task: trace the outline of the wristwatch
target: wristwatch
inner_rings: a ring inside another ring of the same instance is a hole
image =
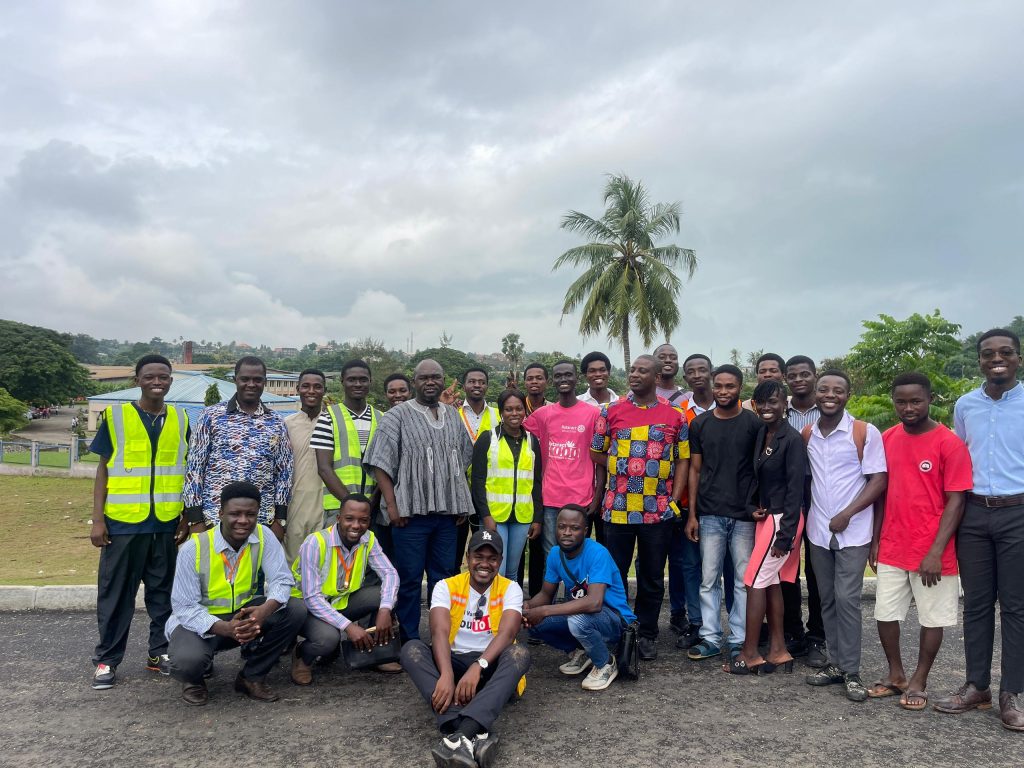
[[[476,661],[482,670],[487,670],[489,666],[489,662],[483,657],[479,657]]]

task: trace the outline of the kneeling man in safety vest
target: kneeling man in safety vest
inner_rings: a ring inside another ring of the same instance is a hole
[[[182,698],[191,705],[205,705],[209,699],[205,679],[210,674],[215,654],[241,645],[243,665],[234,682],[235,690],[259,701],[276,701],[279,697],[263,681],[284,651],[294,640],[307,615],[303,603],[288,603],[294,582],[281,544],[264,526],[257,524],[261,496],[257,486],[247,482],[231,482],[221,490],[219,526],[191,536],[179,550],[171,599],[173,613],[166,626],[172,676],[183,683]],[[265,579],[264,595],[256,596],[261,571]]]
[[[490,766],[497,737],[492,731],[493,724],[507,702],[525,688],[525,673],[530,665],[529,650],[513,643],[521,625],[523,597],[520,585],[498,574],[503,552],[502,541],[496,533],[481,529],[469,541],[468,571],[439,582],[432,593],[429,620],[432,648],[417,640],[410,640],[402,648],[402,664],[423,697],[434,710],[443,739],[431,750],[436,764],[442,767]]]
[[[308,613],[300,634],[306,639],[294,649],[291,673],[292,681],[299,686],[312,683],[312,664],[319,657],[330,657],[337,651],[341,640],[346,637],[359,650],[371,650],[374,644],[387,644],[392,636],[392,611],[397,595],[399,580],[397,572],[384,553],[374,534],[369,531],[371,519],[371,500],[361,493],[350,493],[341,504],[335,525],[308,535],[300,548],[298,559],[292,567],[296,585],[292,592],[292,602],[304,603]],[[381,672],[402,672],[396,661],[376,667]],[[371,619],[375,621],[373,635],[367,631]]]

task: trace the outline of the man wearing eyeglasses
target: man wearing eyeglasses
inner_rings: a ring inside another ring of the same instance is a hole
[[[402,664],[420,693],[433,709],[442,738],[432,751],[436,764],[448,768],[487,766],[491,764],[498,737],[492,731],[493,724],[512,695],[525,689],[525,674],[531,663],[527,648],[513,644],[522,622],[523,593],[518,584],[498,574],[504,548],[499,536],[487,530],[480,530],[471,537],[468,547],[468,571],[439,582],[433,590],[429,618],[432,648],[415,638],[402,647]]]

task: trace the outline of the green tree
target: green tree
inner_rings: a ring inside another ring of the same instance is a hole
[[[892,380],[901,372],[918,371],[929,376],[934,394],[932,417],[946,424],[951,424],[953,406],[956,399],[974,386],[971,379],[954,379],[946,374],[947,360],[960,353],[961,343],[958,337],[960,326],[943,318],[937,308],[932,314],[923,315],[916,313],[903,320],[882,314],[878,320],[864,321],[861,339],[844,359],[856,393],[846,407],[855,417],[870,421],[881,427],[896,424],[896,417],[889,397]]]
[[[13,397],[6,389],[0,388],[0,435],[6,434],[24,425],[28,420],[26,416],[29,409],[28,405]]]
[[[509,385],[514,387],[518,385],[518,372],[523,359],[524,345],[520,340],[520,335],[517,333],[509,333],[501,339],[501,352],[508,359],[509,363],[508,381]]]
[[[88,371],[75,360],[71,352],[71,336],[51,330],[0,319],[0,386],[16,399],[26,403],[42,405],[67,402],[72,399],[87,394],[89,390]]]
[[[207,406],[215,405],[221,401],[220,391],[218,385],[215,383],[211,383],[207,388],[204,395],[204,405]]]
[[[624,175],[610,175],[604,190],[605,213],[598,219],[577,211],[570,211],[563,218],[561,227],[589,239],[586,244],[568,250],[555,260],[554,270],[566,266],[585,267],[584,272],[567,289],[562,311],[563,316],[582,307],[579,331],[585,337],[605,331],[609,340],[621,342],[626,370],[631,364],[630,331],[635,327],[646,347],[651,347],[656,334],[668,339],[680,320],[677,301],[683,283],[674,270],[683,269],[689,279],[697,268],[695,252],[675,245],[656,245],[657,240],[680,231],[681,203],[651,203],[645,187]]]

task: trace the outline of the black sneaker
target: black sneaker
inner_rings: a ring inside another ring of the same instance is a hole
[[[688,628],[688,623],[685,611],[681,612],[676,612],[671,614],[669,624],[669,629],[676,634],[684,634]]]
[[[490,734],[485,732],[477,735],[473,741],[473,753],[479,768],[491,768],[494,762],[496,753],[496,748],[500,737],[496,734]]]
[[[156,657],[152,656],[147,657],[146,669],[152,672],[156,672],[165,676],[170,676],[170,657],[166,654],[162,654]]]
[[[787,637],[786,640],[787,651],[794,657],[802,657],[807,655],[809,650],[808,642],[805,637],[797,638]]]
[[[686,650],[695,646],[700,642],[700,625],[690,623],[683,634],[681,634],[676,643],[676,648]]]
[[[640,660],[647,661],[655,660],[657,656],[657,650],[654,638],[640,637],[637,644],[638,653]]]
[[[824,667],[827,663],[827,648],[825,644],[814,640],[809,640],[807,644],[807,651],[805,663],[812,668],[819,669]]]
[[[844,677],[844,683],[846,692],[846,696],[849,700],[858,702],[865,701],[868,697],[868,693],[866,688],[857,674],[846,674]]]
[[[105,664],[98,664],[95,669],[92,679],[91,686],[94,690],[104,690],[112,688],[115,682],[116,668]]]
[[[815,673],[805,676],[806,683],[813,686],[824,686],[843,683],[845,682],[845,675],[836,665],[828,663]]]

